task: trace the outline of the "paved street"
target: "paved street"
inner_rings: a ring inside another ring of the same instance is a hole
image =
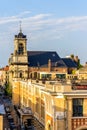
[[[3,128],[4,126],[3,130],[9,130],[9,126],[8,121],[6,115],[7,114],[3,115],[3,123],[4,125]],[[0,86],[0,105],[4,104],[2,105],[6,104],[4,103],[7,102],[7,101],[3,99],[3,94],[4,96],[3,91],[3,90]]]
[[[4,105],[4,107],[5,109],[8,105],[9,107],[11,112],[10,113],[6,113],[6,110],[5,113],[3,116],[3,123],[4,127],[3,125],[3,130],[10,130],[10,127],[8,117],[7,115],[10,114],[12,117],[14,121],[14,124],[18,126],[18,121],[17,123],[18,120],[17,115],[15,111],[13,106],[9,97],[5,96],[3,92],[4,92],[1,86],[0,89],[0,105]],[[17,127],[18,128],[14,130],[21,130]]]
[[[4,107],[9,106],[10,110],[10,114],[12,116],[13,120],[12,122],[13,122],[16,127],[14,130],[21,130],[19,126],[20,125],[18,120],[18,116],[10,100],[8,99],[4,100],[6,101],[5,105],[6,106]],[[6,128],[9,128],[9,130],[11,129],[9,124],[11,124],[11,122],[9,122],[9,117],[8,119],[9,115],[8,116],[9,113],[6,113],[5,117],[4,115],[4,121],[7,123],[4,123],[4,130],[6,130]],[[7,101],[6,100],[8,100],[8,104]],[[13,129],[12,128],[12,130],[13,130]]]
[[[11,130],[9,123],[8,117],[10,116],[8,115],[12,116],[14,124],[16,124],[14,125],[18,127],[13,130],[22,130],[20,127],[19,118],[15,109],[14,108],[14,107],[10,99],[8,98],[10,97],[6,97],[4,94],[0,94],[0,105],[2,105],[3,104],[5,108],[5,114],[6,115],[3,115],[4,126],[3,130]],[[40,124],[36,118],[33,118],[32,120],[32,124],[35,128],[35,130],[44,130],[44,127]],[[10,112],[6,112],[7,109],[6,108],[8,108],[9,105],[9,111]],[[1,93],[1,89],[0,87],[0,91]]]

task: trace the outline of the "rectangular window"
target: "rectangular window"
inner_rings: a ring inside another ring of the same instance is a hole
[[[66,77],[66,75],[64,74],[56,74],[56,78],[61,79],[65,79]]]
[[[51,74],[42,74],[41,77],[42,75],[42,79],[51,79]]]
[[[43,99],[41,99],[41,119],[42,117],[44,121],[45,118],[45,104]]]
[[[83,99],[79,98],[81,99],[78,98],[74,98],[76,99],[73,99],[72,106],[73,104],[73,114],[74,118],[76,116],[83,116]]]
[[[38,97],[36,97],[36,111],[39,115],[40,113],[40,98]]]
[[[45,118],[45,109],[44,105],[41,105],[41,116],[44,120]]]

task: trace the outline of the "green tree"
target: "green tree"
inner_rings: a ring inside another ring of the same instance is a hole
[[[5,93],[7,96],[11,96],[12,94],[12,89],[10,83],[6,83],[5,86]]]

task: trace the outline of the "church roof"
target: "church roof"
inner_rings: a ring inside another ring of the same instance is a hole
[[[22,32],[22,30],[20,26],[20,30],[18,34],[19,35],[15,35],[15,38],[26,38],[26,34],[25,36]]]
[[[15,38],[26,38],[26,34],[25,36],[22,32],[19,32],[18,35],[15,35]]]
[[[26,34],[25,36],[22,32],[21,24],[21,20],[20,22],[20,30],[18,34],[19,35],[15,35],[15,38],[26,38]]]
[[[36,67],[40,66],[41,67],[47,67],[48,65],[48,61],[51,60],[51,65],[54,66],[58,67],[56,66],[61,67],[66,67],[65,63],[63,61],[55,51],[28,51],[28,62],[30,67],[33,66],[31,67]]]

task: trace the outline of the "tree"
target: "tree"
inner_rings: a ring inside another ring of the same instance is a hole
[[[10,83],[6,83],[5,86],[5,94],[8,96],[12,96],[12,89]]]

